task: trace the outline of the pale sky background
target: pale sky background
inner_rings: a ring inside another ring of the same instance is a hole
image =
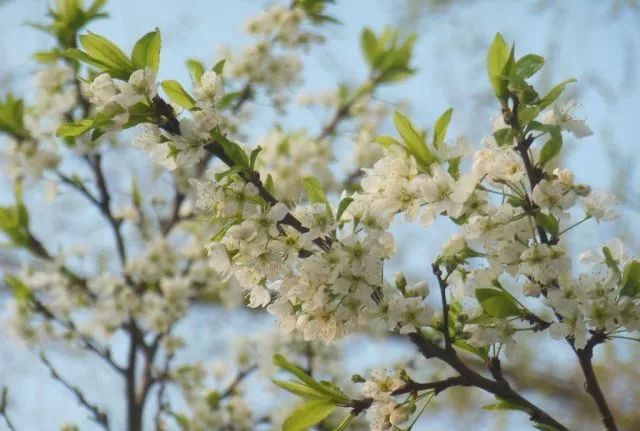
[[[612,187],[611,174],[622,174],[637,193],[638,176],[635,168],[640,91],[638,67],[640,43],[640,11],[633,1],[574,0],[564,1],[462,0],[436,10],[428,9],[417,21],[407,20],[402,13],[408,4],[420,4],[420,0],[339,0],[327,10],[344,24],[326,28],[327,44],[311,49],[305,64],[305,91],[331,90],[340,82],[359,83],[367,73],[359,48],[359,32],[364,25],[379,31],[386,24],[402,23],[404,29],[419,31],[414,63],[421,71],[408,82],[383,89],[377,97],[388,102],[408,101],[412,107],[411,116],[419,125],[428,126],[449,106],[455,109],[450,136],[463,134],[476,144],[490,129],[489,118],[498,112],[492,100],[484,64],[487,48],[497,30],[509,41],[515,41],[517,54],[538,53],[548,58],[548,73],[542,76],[541,91],[571,76],[579,80],[574,90],[595,135],[580,141],[567,140],[569,166],[576,172],[577,180],[602,188]],[[143,34],[159,26],[164,38],[159,79],[177,79],[186,84],[190,81],[183,61],[191,56],[212,63],[221,44],[243,48],[252,41],[240,32],[245,19],[273,2],[245,0],[111,0],[107,8],[112,18],[96,22],[88,28],[111,39],[126,50]],[[0,328],[0,386],[8,384],[13,392],[13,415],[20,430],[53,430],[65,420],[78,420],[82,430],[96,429],[62,386],[48,378],[34,351],[9,339]],[[0,83],[8,79],[14,93],[29,95],[30,75],[37,67],[30,59],[30,53],[52,46],[50,37],[21,24],[27,21],[41,21],[45,12],[45,0],[15,0],[0,4]],[[242,329],[263,327],[268,319],[248,322],[244,316],[199,309],[183,324],[184,331],[202,327],[214,328],[219,338],[208,333],[196,335],[201,342],[198,350],[187,353],[190,358],[207,357],[212,346]],[[94,371],[95,364],[84,356],[59,352],[51,356],[77,382],[85,382],[98,398],[115,407],[120,402],[118,382],[112,379],[105,366]],[[409,243],[406,238],[424,230],[410,228],[399,230],[398,242],[407,249],[394,261],[392,266],[422,277],[427,263],[453,228],[444,225],[424,241]],[[597,229],[594,222],[574,236],[575,246],[580,249],[594,248],[611,237],[613,229]],[[319,129],[324,120],[321,115],[301,108],[280,121],[290,129],[304,128]],[[260,100],[255,109],[259,119],[249,132],[253,139],[266,132],[273,119],[272,109]],[[44,233],[52,229],[44,207],[31,208],[44,221],[35,227]],[[12,200],[4,178],[0,180],[0,203]],[[612,163],[608,155],[614,149],[630,164]],[[638,222],[637,213],[623,208],[628,221]],[[444,422],[432,425],[432,430],[445,430],[449,426]],[[0,306],[6,300],[0,293]]]

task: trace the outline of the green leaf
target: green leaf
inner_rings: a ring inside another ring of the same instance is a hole
[[[67,58],[93,66],[101,70],[111,70],[111,67],[106,64],[99,61],[90,56],[86,53],[76,48],[70,48],[64,54]]]
[[[609,247],[603,247],[602,249],[603,255],[605,259],[604,260],[605,265],[611,269],[615,271],[619,271],[618,267],[619,263],[614,257],[609,248]]]
[[[518,108],[518,121],[521,126],[526,126],[529,122],[533,120],[539,115],[540,109],[536,106],[531,106],[523,105]]]
[[[536,224],[541,227],[553,237],[557,237],[559,232],[559,222],[554,216],[540,212],[535,214]]]
[[[90,57],[107,66],[113,69],[125,72],[133,72],[133,67],[129,59],[123,51],[109,40],[99,35],[92,33],[88,33],[90,34],[78,36],[81,44],[85,51]]]
[[[4,230],[13,229],[19,226],[19,216],[15,206],[0,206],[0,229]]]
[[[210,242],[218,242],[222,240],[230,228],[241,223],[243,220],[239,217],[232,217],[225,221],[221,228],[210,238]]]
[[[265,183],[265,187],[271,194],[275,193],[275,188],[273,178],[271,174],[268,174]]]
[[[562,93],[568,84],[572,83],[577,81],[574,79],[569,79],[552,88],[540,101],[538,104],[538,106],[541,111],[552,104]]]
[[[238,144],[230,141],[217,130],[212,130],[212,135],[218,144],[222,147],[225,154],[228,158],[232,160],[235,165],[240,167],[244,169],[249,169],[250,161],[242,147]]]
[[[54,63],[58,61],[62,57],[62,53],[59,50],[55,49],[48,51],[43,51],[35,52],[32,56],[34,60],[40,63]]]
[[[332,430],[333,431],[343,431],[347,429],[347,427],[354,418],[355,417],[353,414],[349,414],[343,421],[341,421],[339,425]]]
[[[369,66],[372,67],[374,66],[377,53],[378,43],[377,39],[374,33],[368,28],[364,28],[361,34],[361,48]]]
[[[161,36],[160,32],[157,28],[155,31],[146,34],[136,42],[133,48],[131,56],[131,61],[134,69],[144,69],[148,66],[154,73],[158,72],[160,58],[161,42]]]
[[[217,391],[209,391],[206,396],[205,399],[208,405],[211,409],[215,409],[219,407],[220,403],[221,397],[220,393]]]
[[[107,2],[109,0],[95,0],[87,10],[87,14],[90,16],[93,16],[97,15]]]
[[[353,201],[354,199],[351,197],[345,197],[340,201],[336,215],[336,219],[338,222],[341,218],[341,217],[348,207]]]
[[[194,59],[189,59],[186,63],[187,67],[189,70],[191,75],[194,82],[200,83],[202,75],[204,74],[205,70],[204,66],[201,62]]]
[[[168,80],[161,83],[162,88],[172,101],[186,109],[192,109],[195,105],[195,101],[191,95],[185,90],[178,81],[172,80]]]
[[[505,99],[507,95],[507,82],[503,75],[509,75],[504,73],[506,67],[509,61],[510,55],[509,47],[499,32],[497,33],[489,49],[487,59],[487,67],[489,79],[493,87],[495,95],[500,99]]]
[[[4,279],[7,286],[11,289],[14,299],[19,302],[24,302],[29,301],[33,297],[33,293],[29,287],[25,284],[18,278],[12,275],[6,275]]]
[[[381,145],[385,148],[389,148],[394,145],[402,146],[402,144],[392,137],[388,136],[377,136],[373,141],[373,142]]]
[[[337,403],[345,403],[349,402],[349,399],[343,392],[332,385],[317,381],[311,377],[300,367],[290,362],[283,356],[279,354],[275,354],[273,358],[274,364],[280,368],[296,376],[299,380],[318,392],[326,395]]]
[[[544,144],[540,152],[539,165],[542,167],[550,161],[560,153],[562,146],[562,135],[559,133],[552,133],[549,140]]]
[[[226,61],[225,59],[222,59],[215,64],[212,69],[217,75],[222,75]]]
[[[84,134],[93,128],[94,119],[88,118],[73,123],[63,124],[57,128],[57,136],[62,137],[76,137]]]
[[[309,198],[310,202],[315,203],[323,203],[329,206],[329,203],[325,193],[318,179],[314,177],[305,177],[302,184],[305,191]]]
[[[514,137],[514,132],[512,128],[509,127],[507,128],[500,129],[493,133],[494,138],[498,146],[501,147],[507,145],[512,145]]]
[[[508,91],[516,95],[520,103],[521,107],[525,105],[536,105],[539,101],[539,96],[536,90],[527,82],[522,78],[516,75],[511,75],[508,80],[507,87]]]
[[[428,168],[436,159],[426,145],[425,138],[421,133],[417,131],[415,127],[409,119],[398,111],[396,111],[393,116],[393,121],[405,144],[405,147],[409,152],[423,168]]]
[[[488,288],[480,288],[475,290],[476,298],[486,313],[494,317],[501,318],[520,315],[520,310],[517,303],[515,301],[508,293],[500,290]]]
[[[254,169],[257,158],[259,154],[262,150],[262,147],[258,146],[250,153],[249,164],[250,169]]]
[[[529,78],[542,68],[545,62],[544,58],[538,55],[528,54],[521,58],[516,62],[515,71],[516,75],[524,79]]]
[[[24,104],[22,100],[15,98],[10,92],[6,97],[4,101],[0,101],[0,131],[5,131],[19,138],[25,139],[30,137],[30,133],[24,126]]]
[[[633,260],[626,265],[623,272],[622,281],[622,285],[621,294],[627,296],[634,297],[640,294],[640,261]]]
[[[327,395],[317,391],[303,383],[294,381],[285,381],[276,379],[272,379],[273,383],[285,390],[289,392],[304,398],[311,399],[322,399],[326,400],[330,398]]]
[[[436,149],[440,149],[441,145],[444,143],[446,132],[452,116],[453,108],[450,108],[441,115],[436,122],[434,128],[433,145]]]
[[[313,400],[305,403],[292,412],[283,423],[282,431],[304,431],[319,423],[332,413],[336,406],[334,403],[329,400]]]
[[[453,344],[457,347],[468,352],[473,354],[483,359],[487,359],[488,355],[488,352],[486,347],[479,348],[471,345],[465,341],[460,339],[456,339]],[[471,323],[473,322],[468,322]]]
[[[489,405],[486,405],[481,408],[484,410],[490,411],[511,410],[518,411],[522,411],[529,412],[528,407],[511,402],[506,400],[501,402]]]

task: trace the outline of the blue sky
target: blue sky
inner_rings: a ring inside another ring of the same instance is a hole
[[[576,93],[595,135],[580,142],[569,142],[569,164],[576,172],[578,180],[607,188],[610,176],[618,168],[607,161],[607,148],[614,148],[628,155],[634,155],[637,142],[636,126],[640,99],[638,64],[640,15],[627,6],[615,11],[615,4],[624,5],[623,1],[572,0],[559,2],[492,0],[477,2],[463,0],[441,10],[427,12],[415,28],[404,22],[406,28],[418,30],[419,36],[414,63],[421,71],[409,82],[383,89],[378,96],[382,100],[392,102],[408,101],[412,107],[411,113],[416,123],[426,126],[451,105],[455,110],[451,136],[464,133],[476,144],[490,128],[489,117],[498,111],[491,98],[484,66],[485,51],[497,30],[509,41],[515,41],[518,54],[534,52],[549,58],[549,72],[540,83],[543,89],[569,77],[578,78]],[[183,60],[194,56],[213,64],[221,43],[240,48],[251,42],[241,31],[244,20],[271,2],[247,0],[191,0],[179,2],[168,0],[111,0],[107,6],[112,19],[97,22],[89,28],[128,49],[139,36],[156,27],[161,29],[164,41],[160,78],[189,82]],[[384,25],[398,23],[406,0],[339,0],[328,11],[344,24],[328,27],[326,44],[311,51],[306,57],[304,76],[307,90],[333,89],[340,82],[359,83],[367,74],[359,49],[359,32],[364,25],[380,30]],[[9,349],[0,342],[0,383],[26,388],[16,399],[18,412],[34,419],[23,429],[49,427],[48,417],[55,412],[68,411],[68,419],[81,417],[82,413],[55,383],[50,383],[31,350],[12,344]],[[0,74],[11,73],[14,93],[29,94],[30,74],[36,67],[29,57],[32,52],[52,46],[49,37],[21,24],[26,21],[40,21],[45,13],[45,0],[14,0],[0,6],[3,27],[0,31]],[[95,387],[113,393],[118,388],[104,376],[92,372],[91,364],[78,355],[60,354],[58,358],[69,363],[67,370],[81,380],[95,380]],[[415,247],[393,265],[406,270],[424,268],[425,254],[432,255],[450,230],[446,227],[428,241]],[[299,109],[280,120],[289,128],[321,128],[322,118],[306,109]],[[273,119],[271,107],[257,104],[258,119],[249,133],[255,138],[265,132]],[[587,249],[607,240],[609,234],[591,227],[577,240]],[[41,400],[30,413],[23,407],[36,392]],[[0,202],[11,199],[6,184],[0,180]],[[637,183],[637,175],[634,170],[624,174]],[[407,229],[400,234],[416,234],[417,230]],[[194,323],[208,318],[200,315],[193,318]]]

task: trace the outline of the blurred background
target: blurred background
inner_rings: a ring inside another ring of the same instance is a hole
[[[304,86],[291,89],[293,99],[306,92],[331,91],[340,83],[361,83],[367,72],[359,47],[359,34],[364,25],[380,31],[387,24],[418,35],[413,64],[420,70],[409,81],[382,89],[375,97],[391,106],[406,106],[416,124],[429,125],[449,106],[455,109],[449,136],[464,134],[476,146],[490,130],[491,120],[499,112],[486,78],[485,54],[495,32],[500,31],[507,41],[515,41],[518,54],[538,53],[548,61],[537,85],[544,90],[571,76],[579,81],[570,89],[594,134],[578,142],[566,139],[563,162],[576,173],[577,181],[614,191],[620,202],[621,220],[603,227],[589,222],[568,236],[573,252],[595,248],[618,235],[637,257],[640,253],[639,214],[638,135],[634,130],[640,109],[640,2],[635,0],[544,0],[528,1],[490,0],[338,0],[328,11],[342,23],[325,27],[326,43],[305,53]],[[190,81],[183,61],[194,56],[210,64],[219,57],[222,44],[236,49],[250,43],[242,31],[244,21],[274,2],[255,0],[194,0],[179,2],[168,0],[110,0],[106,8],[112,18],[95,22],[88,30],[104,35],[120,46],[129,47],[144,33],[158,26],[163,34],[163,46],[159,79]],[[59,384],[52,380],[38,359],[37,350],[11,337],[0,323],[0,386],[8,385],[12,391],[12,415],[20,430],[55,430],[66,421],[77,422],[82,430],[98,429]],[[565,422],[587,429],[599,429],[590,402],[582,393],[582,381],[564,344],[541,341],[528,347],[508,365],[518,386]],[[45,0],[0,0],[0,95],[10,91],[27,99],[33,96],[32,78],[37,66],[30,57],[33,52],[51,47],[51,38],[23,24],[42,20],[48,6]],[[271,328],[271,317],[203,305],[195,308],[178,330],[194,342],[185,354],[189,360],[223,358],[229,350],[228,340]],[[68,197],[47,205],[42,190],[31,189],[26,199],[41,237],[59,238],[59,243],[111,247],[109,233],[96,227],[95,214],[77,214],[78,202]],[[631,343],[610,345],[598,351],[598,370],[625,429],[640,429],[640,415],[636,407],[640,398],[638,360],[640,349]],[[439,430],[463,429],[472,422],[475,429],[512,430],[529,426],[524,415],[476,410],[490,400],[479,393],[454,390],[437,400],[425,416],[424,429]],[[415,280],[427,278],[428,264],[455,227],[442,223],[427,231],[415,226],[395,230],[400,250],[389,270],[403,270]],[[121,388],[105,367],[79,352],[73,353],[54,345],[46,347],[62,366],[61,370],[80,382],[106,406],[118,406]],[[407,346],[393,340],[371,340],[353,336],[344,342],[345,373],[363,373],[369,367],[391,364],[407,354]],[[257,99],[254,108],[255,120],[246,132],[248,144],[265,134],[274,122],[290,129],[320,130],[327,118],[302,106],[279,115],[267,100]],[[127,172],[148,168],[148,161],[123,155],[112,159],[109,172],[128,185]],[[20,258],[0,249],[0,272],[12,267]],[[5,177],[0,175],[0,204],[12,201],[12,192]],[[349,132],[343,129],[336,138],[347,146]],[[163,187],[150,179],[141,188]],[[0,289],[0,306],[4,306],[8,295]],[[257,390],[255,403],[267,403],[263,396]]]

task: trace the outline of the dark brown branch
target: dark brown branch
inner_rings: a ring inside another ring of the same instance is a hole
[[[170,404],[168,399],[166,396],[166,389],[169,379],[164,378],[159,380],[159,387],[157,395],[157,401],[158,407],[156,412],[154,421],[155,423],[156,431],[161,431],[161,425],[162,415],[169,412],[170,408]],[[170,364],[174,357],[173,353],[167,353],[162,371],[162,375],[169,376],[170,368]]]
[[[157,115],[156,121],[158,126],[170,133],[174,135],[180,135],[179,123],[171,106],[159,96],[153,98],[153,105]],[[275,205],[279,202],[266,188],[263,183],[258,172],[252,170],[250,173],[240,172],[238,174],[245,182],[253,184],[256,188],[260,197],[271,206]],[[237,164],[226,154],[221,144],[217,140],[213,140],[204,146],[205,149],[219,159],[226,165],[231,168]],[[309,232],[308,228],[304,227],[300,221],[290,213],[287,213],[284,218],[280,221],[281,225],[291,226],[299,232],[304,233]],[[316,238],[312,241],[323,250],[329,250],[331,241],[329,238]],[[310,252],[302,250],[303,255]]]
[[[585,380],[585,389],[593,399],[601,415],[603,423],[608,431],[617,431],[618,429],[611,411],[598,382],[592,363],[593,348],[606,340],[606,336],[599,332],[595,332],[588,341],[585,349],[577,349],[573,337],[567,337],[566,340],[577,355]],[[544,173],[539,167],[534,165],[529,155],[529,149],[534,139],[530,136],[525,136],[521,126],[518,122],[518,116],[519,100],[515,95],[511,95],[512,105],[511,109],[503,105],[503,115],[505,122],[514,130],[517,143],[514,149],[522,159],[532,192],[544,177]],[[536,224],[541,243],[551,245],[558,239],[550,239],[542,226]],[[528,196],[529,206],[535,210],[538,208]],[[556,318],[562,321],[562,316],[556,312]]]
[[[92,420],[102,426],[105,430],[109,430],[109,424],[108,415],[96,405],[88,401],[85,396],[79,388],[71,384],[59,374],[47,358],[44,353],[40,353],[40,358],[43,363],[49,370],[53,379],[59,382],[74,395],[79,403],[90,412],[92,416]]]
[[[116,243],[116,248],[120,261],[123,266],[126,264],[126,250],[123,236],[121,230],[122,219],[116,218],[113,215],[110,208],[111,197],[107,185],[106,179],[102,168],[101,155],[97,152],[93,157],[87,156],[86,159],[93,171],[100,197],[100,203],[99,208],[111,227]]]
[[[4,421],[10,431],[16,431],[16,429],[8,415],[7,411],[8,403],[8,391],[7,387],[3,387],[0,396],[0,417],[4,418]]]
[[[246,378],[258,368],[256,364],[252,366],[239,372],[234,379],[222,393],[221,391],[220,398],[221,400],[226,398],[234,394],[237,388],[242,382]]]
[[[617,431],[617,426],[613,415],[599,384],[592,362],[594,347],[606,340],[606,336],[602,332],[597,332],[592,335],[584,349],[577,349],[572,345],[579,360],[582,371],[585,378],[585,388],[587,392],[593,399],[597,406],[602,418],[602,421],[607,431]]]
[[[454,349],[448,350],[442,348],[434,344],[417,333],[409,334],[410,340],[416,345],[423,356],[428,359],[435,358],[444,362],[459,373],[459,377],[465,386],[472,386],[483,390],[503,399],[511,402],[521,407],[529,416],[532,421],[539,424],[547,425],[562,431],[569,431],[566,427],[556,420],[543,410],[519,394],[511,387],[507,381],[503,379],[498,381],[489,379],[479,374],[470,368],[459,359]]]
[[[74,334],[81,343],[82,347],[98,356],[105,361],[119,374],[123,374],[125,369],[116,363],[111,354],[110,348],[102,348],[97,345],[94,340],[80,332],[73,321],[69,319],[61,319],[54,315],[46,306],[36,299],[31,299],[31,303],[36,311],[37,312],[47,319],[55,322]]]
[[[422,391],[433,390],[435,395],[436,395],[444,391],[449,388],[459,386],[470,386],[469,382],[463,376],[455,376],[443,380],[425,383],[407,382],[407,384],[393,392],[392,395],[399,395]]]
[[[142,406],[139,405],[137,394],[137,382],[136,378],[137,372],[137,363],[138,349],[140,346],[140,334],[134,319],[130,318],[128,323],[129,341],[129,346],[127,362],[127,366],[125,370],[125,396],[127,408],[127,431],[142,431]]]

